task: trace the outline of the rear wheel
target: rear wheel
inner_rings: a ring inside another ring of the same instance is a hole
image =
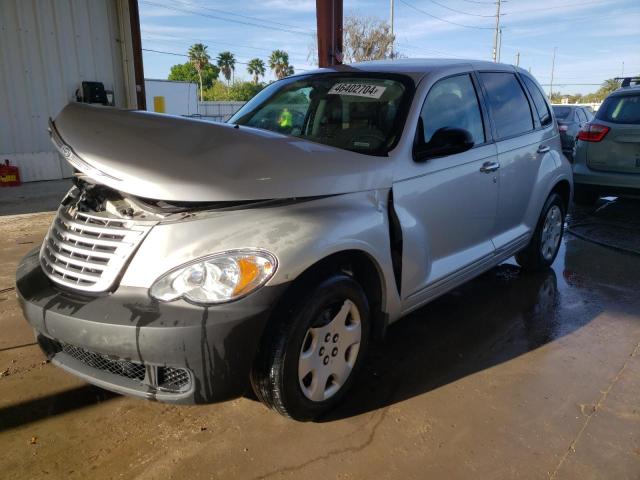
[[[589,187],[583,186],[575,186],[574,198],[574,202],[579,205],[587,206],[591,206],[595,204],[599,198],[599,194],[593,189]]]
[[[528,270],[537,271],[547,268],[552,264],[558,253],[564,229],[564,219],[565,213],[562,198],[556,193],[552,193],[548,198],[544,206],[535,231],[527,247],[516,255],[516,260],[520,266]]]
[[[369,341],[370,321],[369,307],[364,291],[355,280],[345,274],[336,274],[321,283],[291,309],[286,310],[264,342],[253,370],[251,379],[254,390],[259,399],[269,407],[288,417],[298,420],[311,420],[332,408],[341,401],[349,389],[366,353]]]

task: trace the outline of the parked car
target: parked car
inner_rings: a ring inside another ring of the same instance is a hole
[[[562,151],[569,160],[573,162],[573,153],[575,145],[575,141],[579,131],[586,123],[592,120],[594,116],[589,107],[585,107],[574,105],[551,105],[558,124],[562,146]]]
[[[593,205],[601,195],[640,195],[640,86],[631,86],[618,89],[607,97],[597,112],[594,119],[583,127],[578,134],[573,167],[575,187],[575,201],[580,204]]]
[[[190,119],[70,103],[50,125],[53,142],[79,172],[42,245],[23,259],[17,271],[17,291],[26,318],[36,332],[38,343],[54,364],[92,383],[117,392],[165,402],[198,403],[225,400],[243,393],[250,381],[259,399],[280,413],[301,420],[316,418],[341,400],[351,386],[373,339],[382,337],[387,325],[514,255],[523,269],[546,269],[557,256],[572,188],[571,167],[563,155],[552,112],[537,82],[525,70],[495,63],[452,60],[408,60],[364,63],[324,69],[279,80],[263,90],[223,125]]]

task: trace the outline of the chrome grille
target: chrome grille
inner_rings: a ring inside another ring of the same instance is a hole
[[[40,252],[40,261],[43,269],[50,279],[59,284],[75,289],[91,292],[102,292],[111,288],[127,261],[149,231],[153,223],[145,223],[110,217],[104,214],[80,212],[74,207],[61,207],[46,236]]]
[[[126,377],[131,379],[144,380],[146,372],[145,366],[139,363],[117,359],[112,359],[106,356],[86,350],[82,348],[67,344],[62,344],[62,351],[79,361],[88,366],[117,375]]]
[[[130,379],[139,381],[161,391],[178,393],[187,391],[191,385],[190,373],[185,369],[170,367],[145,366],[144,364],[127,360],[111,357],[84,349],[84,348],[64,343],[61,343],[58,349],[84,364],[95,369]]]

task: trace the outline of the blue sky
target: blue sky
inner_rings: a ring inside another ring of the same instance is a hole
[[[640,74],[640,0],[535,0],[511,0],[503,3],[501,21],[503,29],[501,62],[515,63],[516,52],[520,51],[520,66],[530,70],[543,85],[550,82],[553,48],[557,47],[554,91],[586,93],[597,89],[597,85],[607,78],[621,75],[624,61],[624,74]],[[206,44],[212,57],[225,50],[233,51],[239,63],[256,57],[266,60],[271,50],[278,48],[289,52],[291,61],[297,71],[314,68],[313,59],[307,59],[315,33],[315,0],[220,1],[216,0],[139,0],[143,49],[184,54],[192,43],[201,42]],[[407,57],[458,57],[490,60],[491,56],[495,21],[495,4],[490,0],[395,0],[395,29],[397,50]],[[150,78],[167,78],[170,66],[187,60],[183,56],[144,51],[145,77]],[[385,20],[389,18],[389,0],[344,0],[344,13],[377,17]],[[236,79],[249,79],[245,65],[240,63],[236,66]]]

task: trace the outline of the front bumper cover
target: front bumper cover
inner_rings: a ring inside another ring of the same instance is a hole
[[[246,391],[252,363],[270,314],[287,285],[266,286],[238,301],[214,306],[202,307],[182,301],[162,303],[150,298],[147,289],[121,286],[112,294],[100,296],[81,295],[55,287],[41,270],[37,248],[24,257],[17,269],[16,290],[25,317],[34,329],[41,347],[54,363],[94,384],[119,393],[174,403],[206,403],[225,400],[239,396]],[[187,369],[193,382],[186,391],[175,393],[157,390],[142,382],[94,368],[71,357],[56,347],[61,344],[70,345],[118,361],[157,367]]]

